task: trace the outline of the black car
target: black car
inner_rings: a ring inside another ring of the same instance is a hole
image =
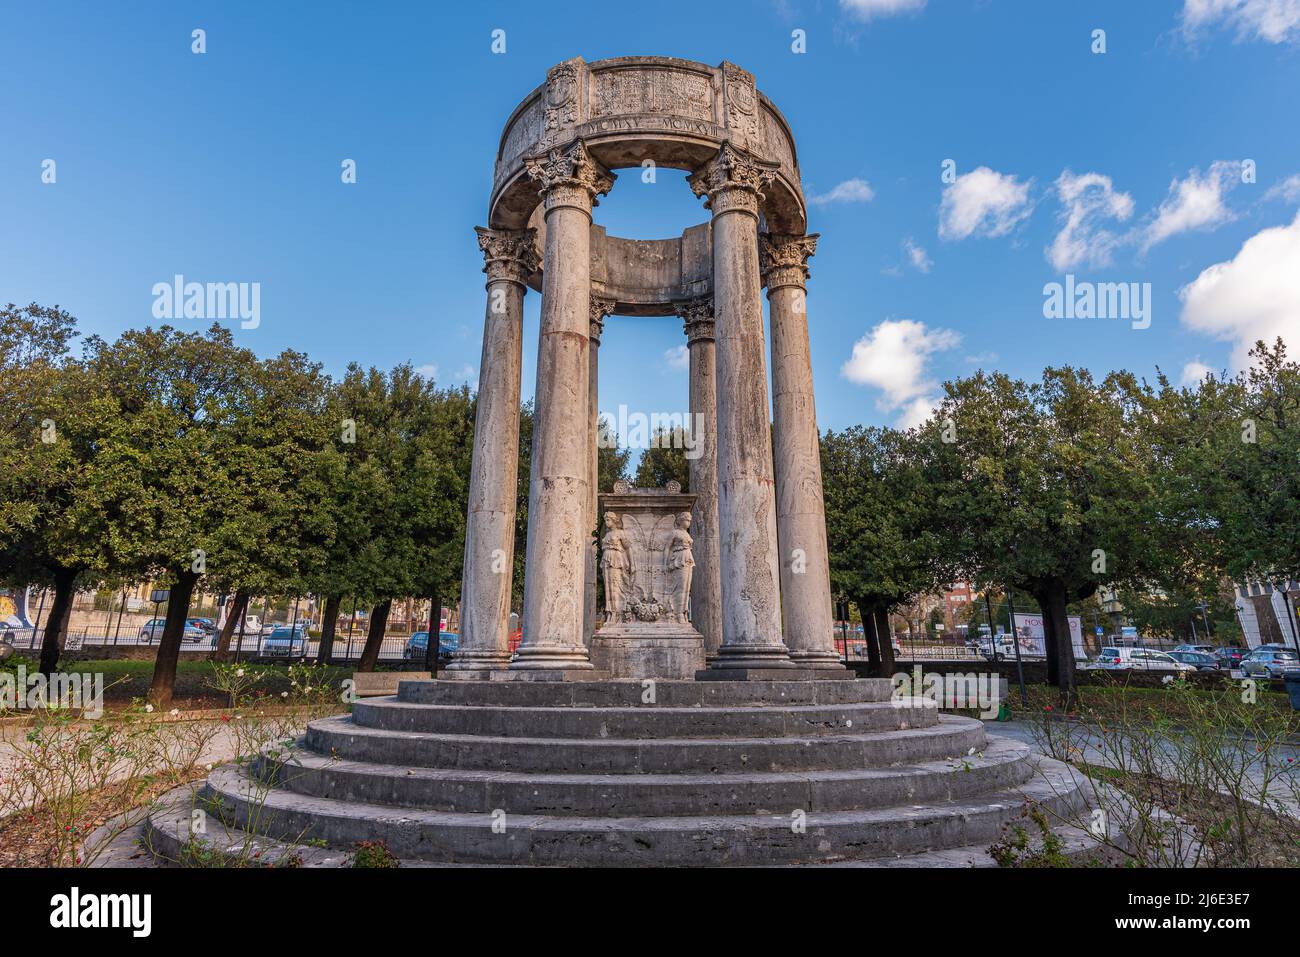
[[[1229,669],[1239,669],[1242,659],[1247,652],[1243,648],[1226,646],[1214,649],[1213,653],[1220,663],[1221,667]]]
[[[1207,653],[1195,651],[1174,651],[1167,653],[1175,660],[1192,665],[1199,671],[1216,671],[1220,669],[1219,659],[1213,655]]]

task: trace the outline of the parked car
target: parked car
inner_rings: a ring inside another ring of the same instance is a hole
[[[1247,653],[1243,648],[1232,646],[1233,647],[1226,646],[1215,649],[1213,653],[1219,661],[1222,668],[1235,669],[1239,668],[1243,658]]]
[[[165,618],[150,619],[140,630],[139,637],[140,642],[151,644],[162,637],[165,626]],[[194,620],[187,620],[184,627],[182,638],[184,642],[198,643],[206,640],[211,636],[204,630],[191,622]]]
[[[1177,660],[1169,654],[1151,649],[1108,646],[1103,648],[1097,659],[1098,664],[1102,670],[1126,670],[1191,671],[1198,670],[1196,665]]]
[[[1300,670],[1300,658],[1295,651],[1274,646],[1261,646],[1242,658],[1241,668],[1248,677],[1279,678],[1287,671]]]
[[[1206,654],[1213,654],[1213,649],[1211,645],[1207,644],[1180,644],[1173,649],[1174,652],[1194,652]]]
[[[14,646],[22,645],[26,647],[31,645],[34,628],[25,624],[17,616],[11,615],[0,619],[0,639]]]
[[[410,660],[423,660],[426,653],[429,635],[428,631],[419,631],[412,634],[405,646],[403,652],[403,658]],[[438,655],[439,662],[447,660],[459,648],[459,634],[444,631],[439,634]]]
[[[192,625],[199,628],[208,635],[213,637],[217,632],[216,622],[213,619],[204,617],[196,617],[187,619],[187,625]]]
[[[1168,654],[1175,660],[1192,665],[1199,671],[1216,671],[1220,669],[1219,659],[1212,654],[1196,651],[1182,651],[1176,650]]]
[[[275,627],[261,644],[260,652],[261,656],[281,657],[292,657],[305,655],[308,637],[305,625],[300,624],[295,626],[283,625]]]

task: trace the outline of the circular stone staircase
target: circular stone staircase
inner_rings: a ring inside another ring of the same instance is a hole
[[[382,840],[402,863],[565,866],[664,866],[844,864],[907,866],[990,864],[986,849],[1031,799],[1062,819],[1077,817],[1085,802],[1075,772],[1009,739],[988,736],[978,720],[944,715],[924,699],[894,699],[887,679],[653,682],[403,681],[396,696],[360,700],[349,715],[313,721],[295,748],[215,770],[198,793],[162,802],[149,817],[145,839],[159,858],[176,860],[189,840],[194,807],[205,807],[213,819],[201,839],[225,848],[257,844],[260,861],[291,853],[308,866],[339,865],[358,841]]]

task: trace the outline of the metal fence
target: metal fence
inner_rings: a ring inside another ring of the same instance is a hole
[[[311,638],[304,643],[300,637],[290,645],[286,640],[272,641],[269,635],[245,635],[241,638],[237,633],[231,637],[230,650],[236,660],[315,660],[319,652],[319,639]],[[106,635],[97,630],[83,628],[69,631],[65,643],[65,650],[89,650],[95,648],[132,647],[157,647],[159,641],[143,638],[138,634]],[[360,659],[366,643],[365,633],[358,632],[335,635],[331,653],[331,661],[352,661]],[[0,637],[7,637],[16,650],[39,651],[45,629],[23,629],[13,628],[0,633]],[[381,642],[379,656],[380,661],[397,661],[406,659],[409,635],[385,636]],[[180,654],[209,655],[216,646],[216,637],[212,636],[196,642],[182,640]],[[417,649],[416,657],[423,660],[423,649]]]

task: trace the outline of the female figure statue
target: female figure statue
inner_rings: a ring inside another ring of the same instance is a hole
[[[669,579],[669,601],[673,620],[683,624],[687,622],[686,612],[695,562],[693,558],[693,540],[689,533],[692,516],[690,512],[681,512],[676,516],[674,529],[669,545],[667,564]]]
[[[606,622],[612,623],[624,620],[626,609],[627,591],[634,573],[630,555],[630,541],[627,534],[623,529],[620,517],[615,512],[606,512],[604,517],[606,530],[601,543],[601,564],[603,576]]]

